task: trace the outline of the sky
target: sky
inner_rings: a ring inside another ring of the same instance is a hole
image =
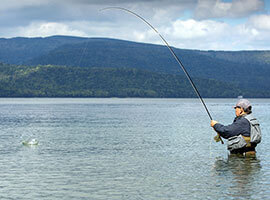
[[[124,11],[114,9],[99,11],[103,8],[113,6],[127,8],[143,17],[158,30],[161,35],[165,38],[170,45],[177,48],[207,50],[270,50],[270,0],[136,0],[45,0],[0,0],[0,38],[25,37],[45,37],[55,35],[63,35],[89,37],[102,37],[157,44],[163,44],[159,36],[138,18]]]

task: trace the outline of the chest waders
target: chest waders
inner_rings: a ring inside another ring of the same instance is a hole
[[[247,116],[243,116],[249,121],[250,125],[250,135],[249,137],[240,135],[236,136],[234,136],[228,139],[228,150],[230,150],[231,154],[240,154],[245,156],[252,157],[256,155],[255,147],[256,147],[259,142],[260,144],[261,138],[261,133],[260,126],[256,118],[252,117],[252,115],[245,115]]]

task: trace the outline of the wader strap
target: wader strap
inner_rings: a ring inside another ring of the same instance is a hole
[[[246,147],[251,147],[252,146],[250,142],[251,137],[250,139],[250,137],[242,136],[245,140],[247,143]]]
[[[256,155],[256,150],[255,152],[256,143],[255,145],[250,143],[251,138],[250,137],[242,136],[246,142],[247,144],[246,146],[240,149],[236,149],[231,151],[230,150],[231,154],[238,154],[246,156],[250,156],[249,155],[251,156]]]

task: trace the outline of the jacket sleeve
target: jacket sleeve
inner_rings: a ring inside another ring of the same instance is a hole
[[[240,135],[243,131],[243,127],[241,121],[238,120],[229,125],[225,126],[219,123],[215,124],[214,128],[216,132],[218,132],[223,138],[227,139],[233,136]]]

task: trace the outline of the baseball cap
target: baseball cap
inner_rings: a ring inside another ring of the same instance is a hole
[[[237,102],[235,107],[233,108],[240,107],[244,109],[244,110],[249,108],[251,105],[251,103],[246,99],[239,99],[241,100],[237,100],[239,101]]]

